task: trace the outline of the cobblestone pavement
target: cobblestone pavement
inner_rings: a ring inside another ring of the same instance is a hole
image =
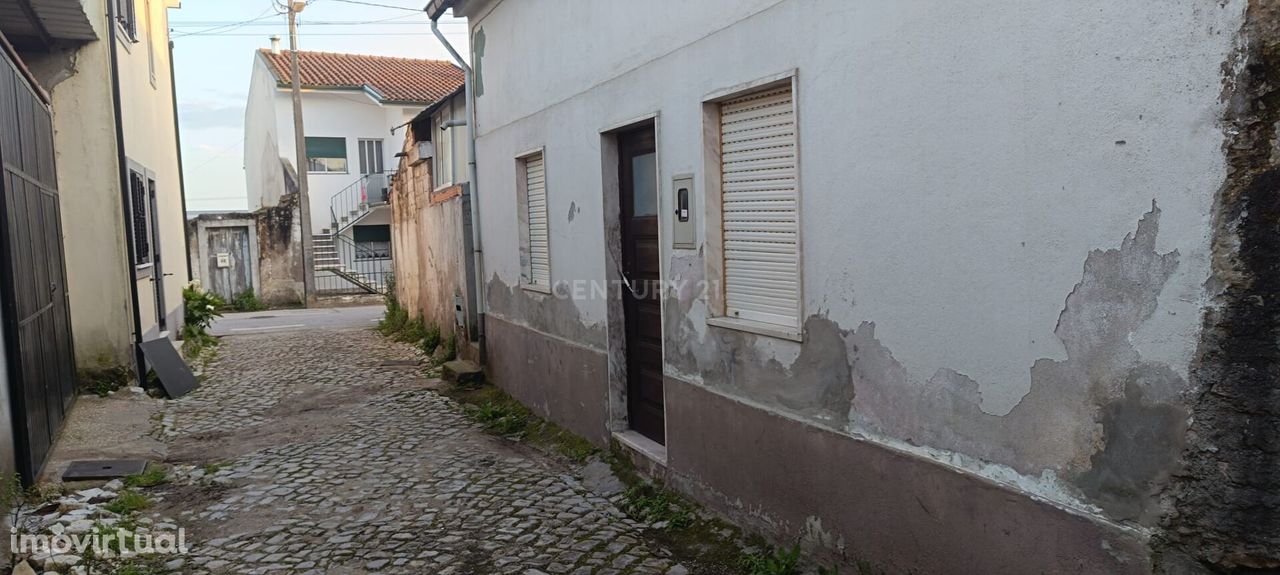
[[[155,433],[169,444],[170,461],[179,464],[178,480],[163,490],[156,517],[171,517],[188,531],[191,552],[181,569],[190,573],[247,574],[261,573],[554,574],[682,573],[663,550],[642,539],[640,529],[607,499],[586,489],[568,469],[488,435],[466,419],[457,403],[434,392],[418,368],[382,365],[385,360],[422,359],[421,353],[364,329],[241,336],[225,339],[199,390],[166,405]]]

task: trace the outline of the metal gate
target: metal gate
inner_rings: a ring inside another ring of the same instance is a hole
[[[59,200],[55,169],[51,112],[43,93],[32,86],[6,51],[0,51],[0,191],[4,194],[0,209],[0,305],[4,305],[4,333],[18,470],[26,482],[31,483],[39,473],[75,395],[75,369],[65,275]]]

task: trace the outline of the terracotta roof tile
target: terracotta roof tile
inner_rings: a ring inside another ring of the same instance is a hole
[[[387,101],[431,104],[451,93],[464,82],[463,70],[447,61],[319,52],[298,51],[302,86],[312,88],[371,88]],[[285,86],[292,82],[289,51],[283,50],[277,54],[261,48],[260,53],[279,82]]]

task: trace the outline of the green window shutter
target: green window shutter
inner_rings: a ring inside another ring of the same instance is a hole
[[[306,154],[308,158],[337,158],[346,159],[347,155],[345,138],[333,137],[305,137]]]

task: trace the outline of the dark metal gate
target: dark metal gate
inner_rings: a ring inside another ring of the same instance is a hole
[[[25,482],[32,482],[40,471],[74,398],[75,374],[55,166],[51,112],[43,94],[32,85],[9,54],[0,49],[0,190],[4,196],[0,208],[0,303],[3,307],[5,349],[18,469]]]

